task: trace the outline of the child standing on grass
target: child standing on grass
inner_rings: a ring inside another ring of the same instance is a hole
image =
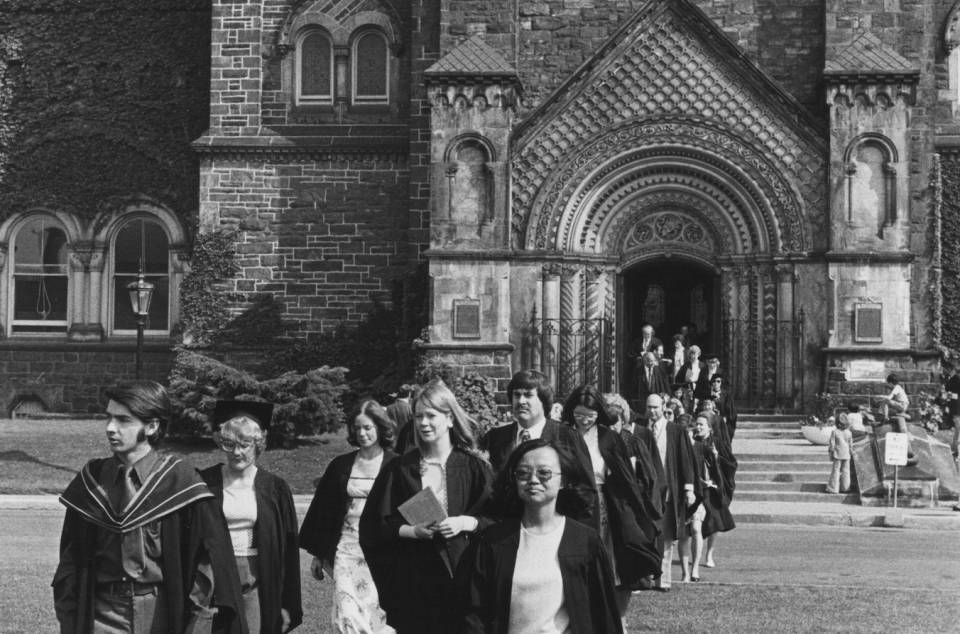
[[[850,470],[851,448],[853,440],[851,432],[848,428],[846,417],[838,417],[835,428],[831,434],[829,442],[829,456],[833,462],[830,478],[825,491],[829,493],[847,492],[851,485]]]

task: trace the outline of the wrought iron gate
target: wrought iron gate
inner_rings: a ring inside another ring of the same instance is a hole
[[[723,350],[720,365],[727,376],[726,382],[733,393],[740,407],[747,410],[790,411],[798,408],[804,386],[803,311],[800,311],[799,319],[795,321],[761,320],[752,319],[740,320],[727,319],[723,323]]]
[[[521,353],[523,366],[539,370],[551,378],[558,398],[566,397],[576,386],[586,383],[594,384],[602,391],[610,391],[612,383],[614,355],[610,324],[607,319],[544,319],[533,317],[524,333]]]

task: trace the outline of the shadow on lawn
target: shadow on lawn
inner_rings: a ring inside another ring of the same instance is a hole
[[[0,451],[0,461],[19,462],[24,462],[36,464],[47,467],[72,473],[76,473],[76,469],[53,464],[40,460],[20,450],[12,450],[10,451]]]

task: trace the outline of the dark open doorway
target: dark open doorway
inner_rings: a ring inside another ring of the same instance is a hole
[[[665,358],[671,358],[673,335],[680,333],[683,326],[687,327],[689,341],[698,345],[704,354],[719,354],[721,328],[719,292],[719,275],[714,269],[690,260],[659,258],[642,262],[624,272],[621,279],[621,287],[618,336],[618,367],[621,391],[630,394],[633,386],[633,368],[627,352],[633,342],[641,337],[641,325],[648,322],[655,328],[655,336],[663,342]]]

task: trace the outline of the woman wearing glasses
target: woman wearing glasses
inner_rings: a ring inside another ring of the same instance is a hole
[[[225,454],[227,463],[217,464],[199,473],[221,503],[232,543],[243,592],[243,606],[248,629],[250,633],[275,634],[291,631],[303,621],[296,512],[291,492],[284,480],[257,467],[257,459],[266,446],[265,427],[270,423],[273,406],[267,403],[248,401],[218,401],[212,420],[218,428],[213,437]]]
[[[608,413],[601,393],[590,384],[575,389],[566,400],[563,410],[562,421],[575,427],[582,435],[590,456],[593,470],[591,483],[594,487],[594,506],[590,516],[597,519],[596,526],[613,564],[617,585],[617,599],[621,615],[625,615],[632,590],[641,588],[643,577],[660,572],[661,556],[655,542],[660,530],[657,524],[661,516],[650,496],[641,491],[629,459],[629,453],[619,434],[610,428],[615,421]]]
[[[453,575],[473,533],[491,522],[480,515],[490,497],[492,473],[489,463],[477,454],[473,433],[474,424],[442,380],[427,385],[413,400],[415,447],[385,467],[377,478],[360,521],[360,543],[374,579],[389,624],[401,634],[448,634],[456,631],[460,615]],[[426,518],[418,523],[409,523],[399,507],[428,488],[433,491],[428,506],[440,512],[411,513],[405,506],[406,516]]]
[[[320,480],[300,530],[300,547],[313,555],[311,571],[316,580],[323,580],[326,571],[334,580],[334,598],[331,616],[334,631],[341,633],[361,632],[383,634],[394,631],[386,623],[386,616],[380,605],[379,598],[367,563],[360,548],[358,524],[376,476],[397,456],[391,450],[394,445],[396,427],[384,408],[371,399],[361,404],[348,428],[347,441],[359,449],[333,458]]]
[[[462,626],[451,631],[474,633],[569,632],[574,634],[619,633],[623,631],[614,593],[613,571],[596,531],[566,517],[582,515],[590,499],[591,486],[577,461],[563,448],[541,438],[522,443],[511,455],[503,471],[498,475],[493,506],[502,510],[504,520],[482,532],[457,571],[457,580],[464,599],[465,613]]]

